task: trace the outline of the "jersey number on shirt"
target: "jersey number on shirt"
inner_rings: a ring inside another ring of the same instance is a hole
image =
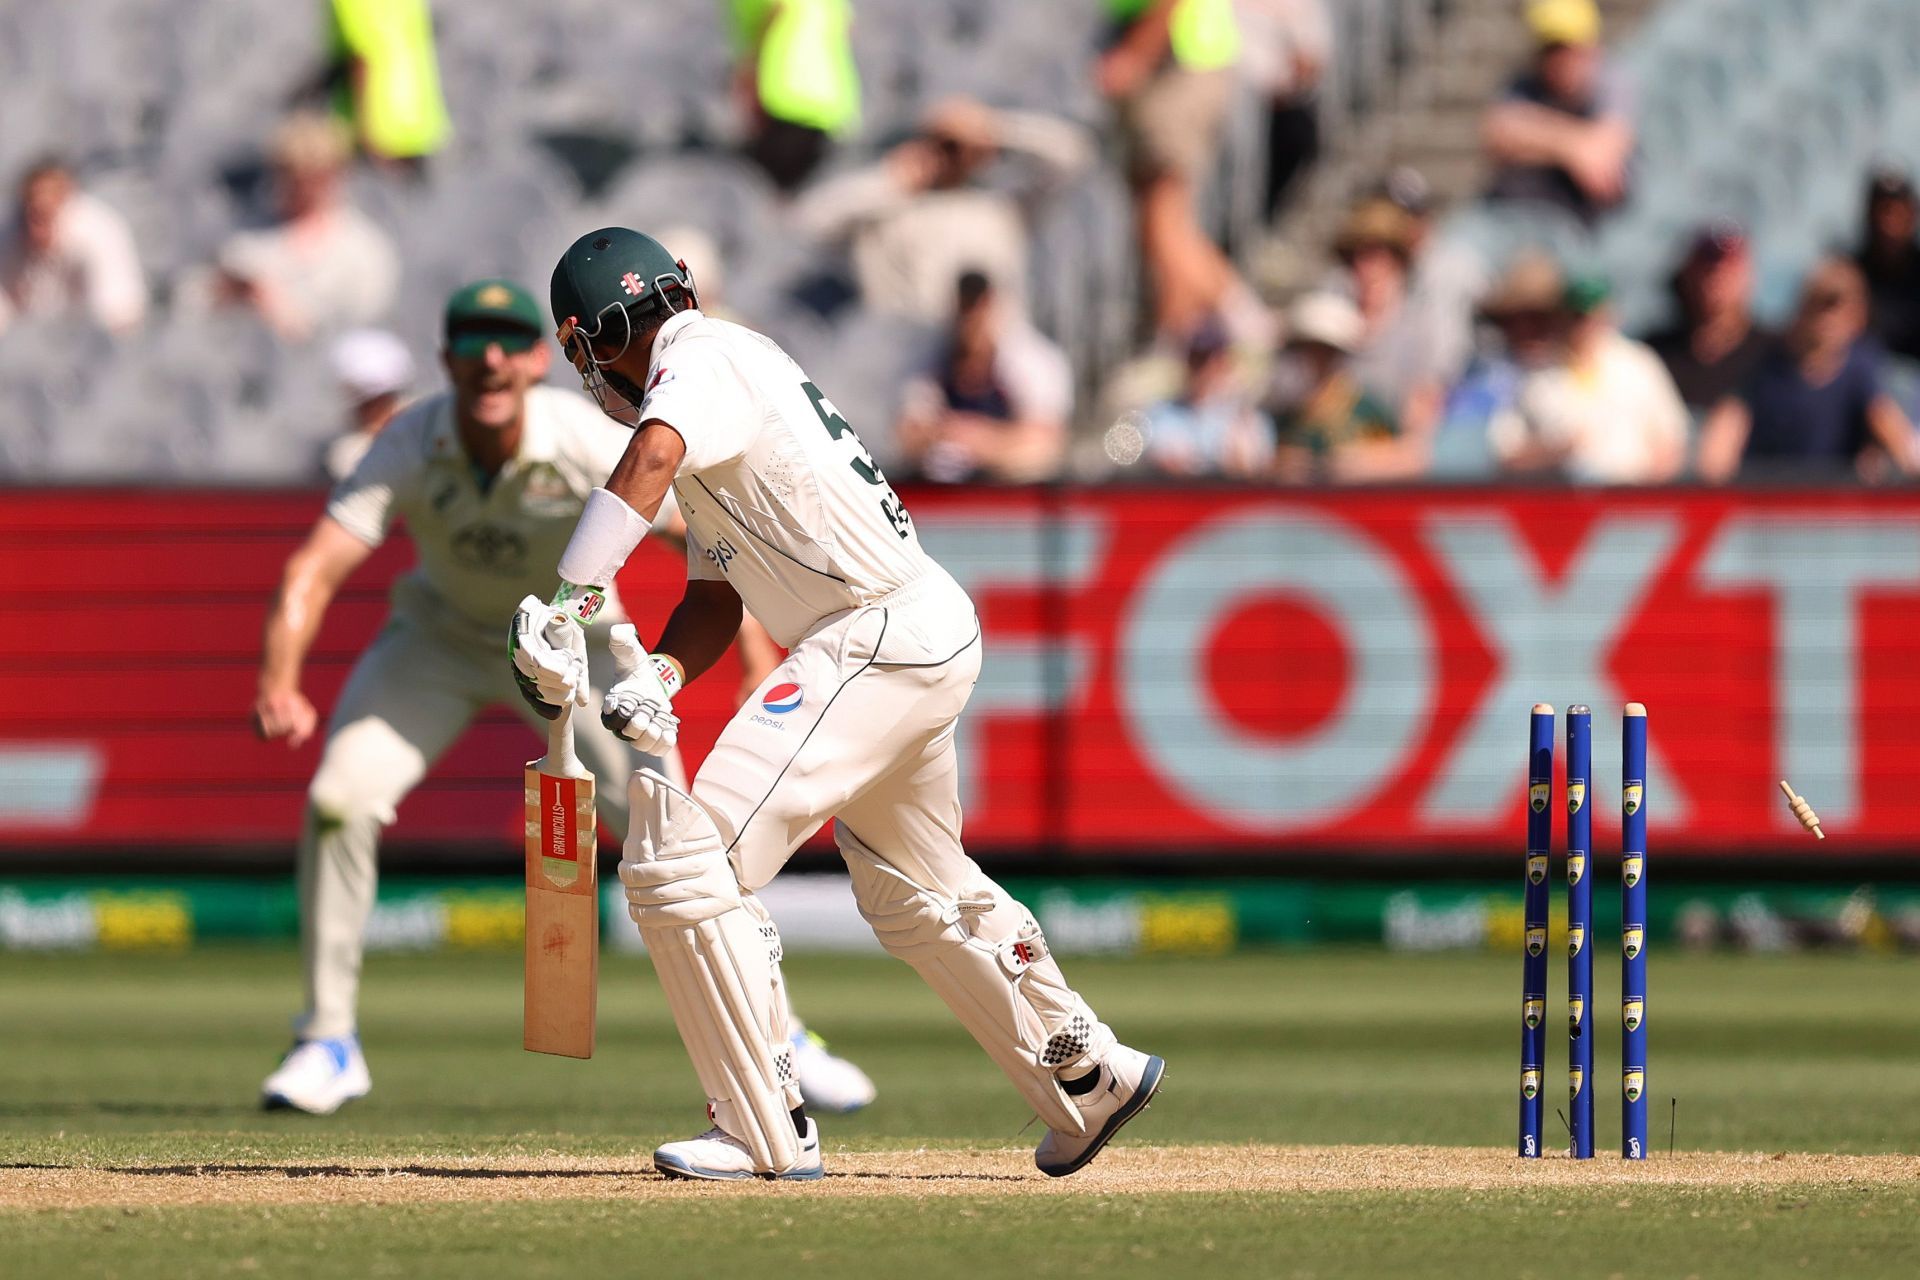
[[[901,539],[907,538],[911,530],[911,519],[897,495],[892,491],[879,467],[866,451],[851,427],[816,385],[809,381],[802,386],[833,440],[851,439],[856,456],[849,462],[853,470],[869,484],[880,487],[882,491],[881,503],[882,511]]]

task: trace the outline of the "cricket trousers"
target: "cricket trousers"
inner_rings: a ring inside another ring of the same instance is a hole
[[[1067,984],[1028,910],[991,880],[963,849],[954,730],[980,672],[982,649],[979,624],[967,595],[941,570],[914,584],[822,623],[798,643],[729,722],[695,778],[692,793],[713,819],[743,890],[755,891],[773,879],[795,850],[831,818],[861,911],[888,950],[918,970],[1051,1125],[1075,1131],[1078,1114],[1059,1091],[1056,1076],[1082,1072],[1112,1044],[1112,1035]]]

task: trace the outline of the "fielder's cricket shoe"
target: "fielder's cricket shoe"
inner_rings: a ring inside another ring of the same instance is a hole
[[[859,1110],[875,1101],[877,1091],[871,1079],[857,1065],[828,1051],[824,1040],[801,1028],[792,1037],[794,1062],[799,1088],[805,1105],[811,1110],[837,1114],[848,1114]]]
[[[364,1097],[370,1090],[370,1076],[356,1036],[301,1041],[288,1053],[278,1069],[262,1085],[262,1105],[267,1110],[292,1109],[318,1115],[331,1114],[348,1101]]]
[[[1064,1134],[1051,1128],[1036,1149],[1035,1162],[1040,1171],[1052,1177],[1068,1176],[1091,1162],[1124,1124],[1148,1107],[1162,1081],[1166,1064],[1160,1057],[1148,1055],[1122,1045],[1115,1045],[1094,1073],[1098,1080],[1088,1092],[1069,1096],[1083,1116],[1085,1131],[1080,1134]]]
[[[809,1117],[802,1138],[799,1158],[793,1168],[778,1174],[756,1172],[753,1158],[744,1143],[716,1126],[698,1137],[666,1144],[654,1151],[655,1169],[669,1178],[717,1180],[740,1180],[758,1177],[779,1180],[818,1180],[825,1176],[817,1127]]]

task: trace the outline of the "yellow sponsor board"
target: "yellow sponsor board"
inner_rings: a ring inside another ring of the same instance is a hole
[[[141,892],[137,893],[101,893],[94,895],[92,903],[98,944],[105,950],[186,949],[193,941],[192,906],[185,895],[166,892]]]
[[[1143,951],[1151,953],[1222,954],[1233,950],[1237,942],[1237,921],[1232,902],[1226,898],[1182,898],[1143,901],[1140,913],[1140,944]]]
[[[444,901],[445,941],[451,947],[477,949],[510,948],[522,944],[525,926],[524,903],[520,894],[448,894]]]

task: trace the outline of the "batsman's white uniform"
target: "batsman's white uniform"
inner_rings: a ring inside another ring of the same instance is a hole
[[[777,936],[752,894],[830,817],[861,909],[886,948],[920,972],[1054,1130],[1082,1133],[1082,1114],[1063,1093],[1057,1077],[1082,1075],[1115,1044],[1111,1033],[1064,980],[1030,912],[981,871],[962,848],[953,732],[982,662],[980,623],[967,593],[921,549],[907,513],[833,405],[778,346],[753,331],[687,310],[667,320],[656,335],[639,421],[662,420],[685,439],[686,454],[672,488],[689,530],[689,577],[727,581],[790,654],[727,725],[688,793],[647,771],[636,774],[621,878],[720,1127],[747,1146],[764,1172],[794,1168],[798,1148],[787,1110],[799,1104],[784,1051]]]
[[[358,661],[334,708],[321,763],[311,786],[299,862],[308,1004],[297,1033],[305,1040],[352,1034],[365,927],[375,897],[377,840],[403,800],[484,708],[512,707],[542,736],[547,726],[522,700],[502,659],[503,621],[529,591],[546,592],[587,493],[611,471],[631,437],[579,394],[538,386],[528,393],[520,450],[486,486],[458,443],[450,394],[428,398],[396,416],[329,500],[327,514],[370,547],[381,544],[395,518],[403,518],[419,562],[393,585],[388,623]],[[574,718],[579,755],[597,777],[619,780],[632,770],[635,753],[593,715]],[[627,796],[618,784],[600,788],[601,818],[620,835],[627,831]],[[604,689],[616,679],[602,628],[589,655],[595,684]],[[611,590],[606,608],[616,622],[625,616]],[[669,776],[680,776],[677,756],[664,764]]]

